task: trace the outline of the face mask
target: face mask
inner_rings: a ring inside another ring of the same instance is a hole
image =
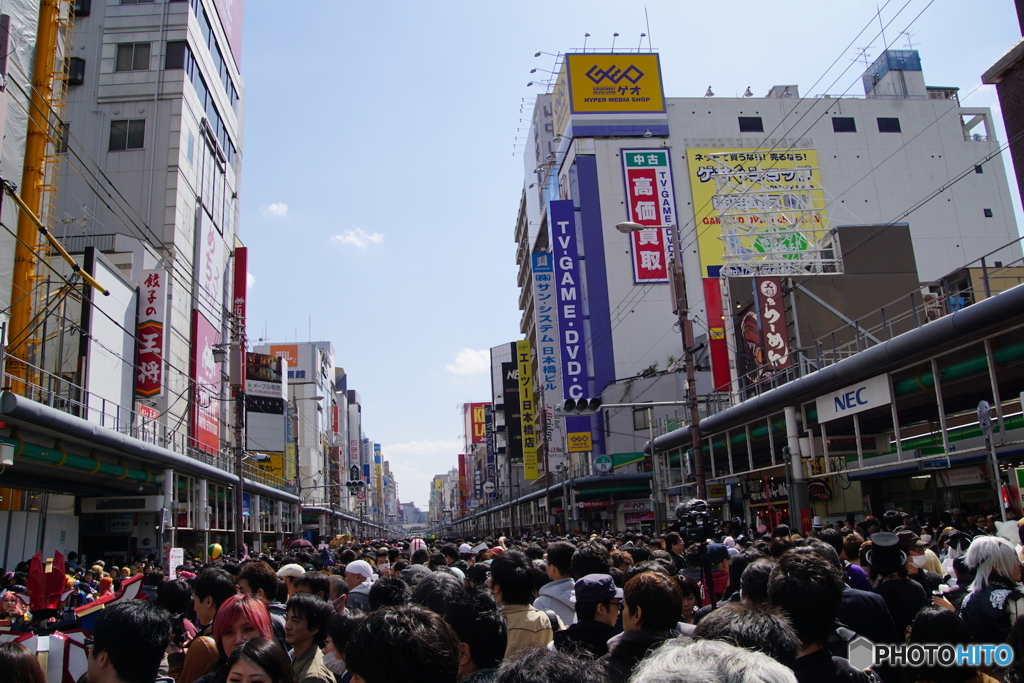
[[[385,573],[384,572],[388,571],[390,567],[390,563],[385,563],[381,564],[378,564],[377,567],[379,574],[383,575]]]
[[[345,660],[338,656],[337,650],[323,654],[323,660],[326,667],[340,678],[346,671]]]
[[[931,543],[932,539],[932,535],[928,534],[925,534],[920,537],[922,541],[926,542],[927,543]]]
[[[912,556],[911,561],[914,567],[919,568],[923,568],[926,562],[927,557],[923,555],[919,556]]]

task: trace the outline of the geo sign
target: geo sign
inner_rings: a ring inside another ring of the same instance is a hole
[[[816,403],[819,424],[892,403],[889,380],[887,375],[880,375],[860,383],[855,384],[817,398]]]

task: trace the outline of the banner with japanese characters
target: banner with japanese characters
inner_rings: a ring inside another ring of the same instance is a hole
[[[765,354],[764,362],[772,370],[788,369],[792,364],[790,353],[785,309],[780,280],[778,277],[755,278],[755,288],[763,338],[763,347]]]
[[[539,477],[537,450],[537,437],[535,428],[536,418],[536,406],[533,394],[533,379],[531,346],[529,340],[519,340],[517,344],[517,355],[521,417],[523,461],[524,465],[524,478],[528,481],[533,481]]]
[[[655,148],[651,149],[620,149],[626,189],[627,220],[645,226],[675,226],[677,222],[671,167],[668,150]],[[630,233],[635,284],[665,283],[669,281],[669,262],[674,256],[672,228],[664,227],[653,227]]]
[[[536,398],[539,407],[543,407],[544,438],[549,457],[562,457],[564,453],[561,421],[554,416],[555,405],[563,399],[561,384],[558,339],[556,289],[554,269],[554,255],[550,253],[538,253],[532,255],[533,290],[537,322],[538,383],[540,391]]]
[[[752,213],[760,212],[762,216],[753,216],[749,219],[764,227],[765,232],[792,230],[793,226],[767,214],[774,205],[791,207],[805,201],[797,191],[811,180],[821,185],[816,151],[812,149],[798,149],[775,152],[743,149],[695,148],[686,150],[694,213],[694,220],[702,277],[718,277],[725,252],[720,212],[727,207],[748,209]],[[737,189],[737,196],[728,198],[719,194],[715,179],[722,168],[708,155],[725,154],[722,158],[730,168],[730,179]],[[798,252],[806,243],[798,232],[793,234],[791,247]],[[766,248],[756,241],[750,250],[751,256],[758,256]],[[812,199],[824,201],[824,190],[817,189],[811,192]],[[824,212],[818,211],[812,220],[819,221]],[[743,193],[737,188],[749,190]]]
[[[163,362],[165,338],[165,315],[168,290],[166,271],[162,269],[142,270],[142,284],[140,288],[139,307],[139,322],[137,326],[137,366],[135,392],[138,397],[154,398],[163,394]]]
[[[198,448],[216,456],[220,451],[221,400],[222,396],[220,367],[214,360],[213,355],[214,347],[221,343],[221,334],[213,324],[198,310],[192,310],[192,337],[190,367],[190,373],[193,384],[192,401],[192,420],[190,434]]]

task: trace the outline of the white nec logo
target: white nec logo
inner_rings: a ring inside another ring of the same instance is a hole
[[[891,400],[891,392],[888,375],[880,375],[872,378],[817,397],[815,402],[817,407],[818,421],[825,422],[889,404]]]

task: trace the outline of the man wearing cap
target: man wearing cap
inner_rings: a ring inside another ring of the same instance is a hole
[[[296,593],[296,588],[294,584],[294,579],[304,574],[306,570],[299,564],[292,563],[285,565],[279,569],[277,573],[279,577],[283,579],[285,583],[287,591],[287,597],[290,598]]]
[[[355,560],[346,566],[344,578],[349,590],[347,604],[349,608],[353,608],[365,612],[370,612],[369,591],[373,581],[373,570],[369,563],[363,560]]]
[[[615,586],[614,581],[611,576],[603,574],[589,574],[575,582],[574,590],[576,595],[575,610],[576,622],[567,628],[554,634],[554,644],[557,650],[573,652],[583,648],[596,658],[608,653],[608,640],[622,631],[617,625],[624,590]]]
[[[926,550],[928,546],[913,530],[905,529],[897,532],[900,549],[907,554],[907,562],[906,567],[909,577],[922,585],[928,595],[937,590],[942,582],[942,577],[934,572],[928,570],[924,567],[927,561]]]

